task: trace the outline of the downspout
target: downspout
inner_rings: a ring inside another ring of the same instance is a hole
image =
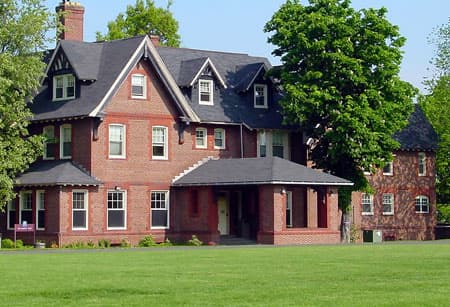
[[[243,145],[244,147],[243,140],[243,125],[244,124],[240,123],[240,145],[241,159],[244,158],[244,149]]]

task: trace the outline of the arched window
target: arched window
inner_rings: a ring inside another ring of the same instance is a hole
[[[418,213],[429,213],[429,198],[426,196],[420,195],[415,198],[415,212]]]

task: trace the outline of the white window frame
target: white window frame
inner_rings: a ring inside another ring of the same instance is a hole
[[[33,211],[32,192],[33,191],[21,191],[19,195],[19,201],[20,205],[19,206],[19,223],[21,224],[23,223],[22,218],[22,211]],[[29,195],[30,197],[30,201],[29,203],[31,207],[30,209],[25,209],[24,206],[25,195]],[[32,217],[31,215],[31,221],[29,222],[32,222]],[[32,215],[32,212],[31,214]]]
[[[125,190],[115,189],[113,190],[108,190],[107,193],[107,197],[106,201],[107,201],[106,207],[107,211],[107,230],[126,230],[127,228],[127,191]],[[124,226],[120,227],[110,227],[109,224],[109,211],[123,211],[124,213]],[[122,198],[122,208],[109,208],[109,201],[108,199],[109,193],[122,193],[123,197]]]
[[[392,193],[386,193],[382,194],[382,205],[383,215],[393,215],[394,213],[394,203],[395,205],[394,194]],[[385,204],[390,204],[391,208],[391,211],[386,211],[384,210]],[[390,203],[386,202],[388,196],[389,198],[390,196]]]
[[[150,196],[150,209],[151,213],[150,220],[151,229],[169,229],[170,227],[170,198],[169,191],[165,190],[154,190],[156,191],[151,191]],[[167,226],[153,226],[152,220],[153,212],[154,211],[167,211]],[[152,195],[154,193],[158,193],[165,194],[165,208],[153,208],[153,204]]]
[[[361,196],[361,214],[364,215],[373,215],[374,213],[374,208],[373,195],[368,193],[362,193]],[[370,207],[370,211],[364,211],[364,205],[369,205]]]
[[[152,159],[155,160],[168,160],[168,128],[164,126],[153,126],[152,129]],[[157,141],[155,141],[155,129],[161,129],[163,132],[163,142]],[[153,148],[155,146],[163,146],[164,154],[165,155],[161,156],[154,155]]]
[[[268,94],[267,85],[265,84],[254,84],[254,108],[262,108],[267,109],[268,107],[268,101],[267,92]],[[263,105],[257,104],[257,98],[260,92],[259,90],[262,90],[263,95],[264,99],[264,103]]]
[[[74,189],[76,190],[72,190],[72,230],[76,231],[81,230],[88,230],[88,225],[89,217],[88,219],[89,209],[88,194],[88,190],[82,190]],[[73,223],[74,221],[74,212],[85,212],[85,227],[75,227]],[[82,209],[78,208],[74,208],[74,194],[76,193],[83,194],[84,196],[84,208]]]
[[[289,216],[289,217],[290,224],[289,225],[286,220],[286,226],[287,228],[291,228],[293,227],[293,223],[292,216],[293,218],[292,202],[292,191],[286,191],[286,216],[290,215]]]
[[[64,100],[71,99],[75,98],[76,87],[75,76],[71,74],[65,74],[63,75],[58,75],[53,77],[53,101],[59,101]],[[56,96],[57,88],[61,88],[57,86],[58,80],[62,80],[62,97],[57,98]],[[68,92],[67,88],[72,87],[68,85],[72,82],[73,82],[73,95],[72,96],[68,96]]]
[[[147,84],[146,76],[142,74],[132,74],[131,79],[131,97],[135,99],[146,99],[147,97]],[[136,86],[142,87],[142,95],[137,95],[133,93],[133,87],[135,87]],[[139,80],[141,84],[135,84],[135,80]]]
[[[60,126],[60,159],[71,159],[72,157],[72,125],[70,124],[64,124]],[[70,130],[70,135],[69,133],[70,141],[70,155],[64,155],[64,149],[65,137],[68,135],[64,132],[66,128],[67,129],[68,127]]]
[[[199,104],[202,105],[213,105],[213,100],[214,84],[213,80],[210,80],[200,79],[198,83],[198,90]],[[208,84],[209,90],[209,100],[202,100],[202,94],[203,92],[207,93],[206,91],[202,91],[202,83],[207,84]]]
[[[215,128],[214,131],[214,149],[225,149],[226,147],[226,134],[225,129],[221,128]],[[217,146],[216,144],[216,140],[219,139],[222,141],[222,146]],[[218,133],[222,136],[219,138],[216,137],[216,133]]]
[[[385,166],[383,168],[383,175],[386,176],[393,176],[393,161],[388,161],[390,162],[386,162]],[[385,171],[386,166],[387,167],[389,167],[389,170],[387,171]]]
[[[125,159],[126,157],[126,126],[123,124],[112,123],[114,124],[109,124],[108,129],[108,157],[112,159]],[[111,143],[112,141],[121,143],[121,154],[111,154]],[[123,138],[120,140],[112,140],[112,127],[116,127],[121,129],[121,135],[119,135]]]
[[[418,176],[426,176],[427,171],[426,164],[426,154],[423,152],[419,152],[418,155]]]
[[[267,134],[265,130],[260,130],[259,132],[258,130],[257,147],[257,156],[259,157],[267,157]],[[263,156],[261,155],[262,151],[261,150],[261,146],[264,146],[264,154]]]
[[[10,230],[14,230],[14,225],[16,222],[16,204],[12,201],[8,201],[7,206],[7,229]],[[14,211],[14,220],[13,227],[10,227],[11,219],[10,221],[10,216],[12,211]]]
[[[196,128],[195,133],[195,148],[206,149],[208,144],[207,143],[207,129],[205,128]],[[198,140],[201,139],[197,136],[197,132],[202,132],[203,134],[204,135],[200,138],[203,140],[203,145],[199,145],[199,144]]]
[[[54,154],[53,158],[48,156],[47,147],[49,144],[53,144],[54,146],[55,136],[55,128],[53,125],[49,125],[44,127],[43,128],[43,134],[45,138],[44,142],[43,159],[44,160],[53,160],[55,159],[55,152],[52,154]],[[50,139],[54,142],[48,142],[47,139]]]
[[[428,197],[424,195],[420,195],[415,198],[415,212],[419,214],[428,214],[430,210],[430,204],[429,197]],[[418,206],[420,206],[420,210],[418,212],[417,207]],[[423,203],[423,200],[426,200],[426,204]],[[426,206],[426,211],[422,209]]]
[[[45,190],[37,190],[36,193],[36,218],[35,216],[36,221],[35,222],[37,231],[38,230],[45,230],[45,226],[43,227],[39,227],[39,214],[42,210],[43,211],[45,216]],[[44,219],[44,224],[45,222],[45,217]]]

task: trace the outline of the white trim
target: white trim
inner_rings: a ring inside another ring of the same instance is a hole
[[[244,183],[242,182],[231,182],[209,183],[204,183],[200,182],[196,183],[178,184],[175,182],[171,185],[180,187],[183,186],[211,186],[240,185],[244,185],[242,184],[249,185],[291,185],[314,186],[352,186],[355,184],[351,182],[346,183],[330,182],[320,182],[310,181],[312,182],[304,181],[249,181]]]
[[[215,128],[214,131],[214,149],[226,149],[226,134],[225,129],[221,128]],[[222,139],[222,146],[216,146],[216,132],[220,132],[222,136],[221,141]]]
[[[36,190],[36,208],[35,219],[36,229],[39,230],[45,230],[45,226],[40,228],[39,225],[39,211],[44,211],[44,216],[46,211],[45,206],[45,190]],[[41,202],[40,194],[41,195],[43,195],[43,202]],[[40,205],[43,205],[43,209],[40,209]],[[44,221],[45,223],[45,219],[44,217]]]
[[[382,196],[382,214],[385,215],[394,215],[394,207],[395,201],[394,194],[392,193],[383,193]],[[390,195],[391,197],[391,202],[392,200],[391,207],[391,211],[387,212],[384,211],[384,203],[385,205],[384,198],[386,196],[387,196]]]
[[[255,81],[257,77],[263,68],[266,72],[268,71],[267,66],[263,63],[262,63],[258,70],[254,75],[252,79],[248,84],[245,90],[246,91],[248,91],[251,86]]]
[[[72,231],[88,230],[89,217],[89,213],[88,190],[81,190],[75,189],[73,190],[72,191],[72,200],[71,209],[72,215],[71,213],[72,223]],[[84,211],[85,213],[85,227],[74,227],[73,222],[73,215],[74,211]],[[74,209],[73,206],[73,197],[74,193],[82,193],[84,196],[84,209]]]
[[[286,191],[286,215],[289,210],[289,218],[290,224],[287,224],[286,222],[286,228],[292,228],[293,226],[293,222],[292,217],[293,219],[292,199],[292,191]]]
[[[48,157],[47,154],[47,145],[50,144],[56,144],[54,143],[47,143],[46,139],[45,141],[44,139],[43,159],[44,160],[54,160],[55,158],[55,152],[53,153],[54,155],[53,157]],[[55,126],[53,125],[48,125],[43,127],[43,133],[44,137],[47,137],[47,132],[45,131],[49,128],[51,128],[53,136],[51,137],[55,142]]]
[[[116,123],[112,123],[108,125],[108,158],[111,159],[125,159],[126,157],[126,125],[124,124]],[[119,155],[111,154],[111,126],[123,128],[122,129],[121,152],[123,152]]]
[[[168,160],[168,127],[164,126],[152,126],[152,142],[151,140],[152,148],[152,159],[155,160]],[[164,155],[162,156],[155,156],[153,153],[154,139],[154,129],[156,128],[163,129],[164,133],[164,144],[163,142],[164,150]]]
[[[428,214],[430,211],[430,201],[428,196],[423,195],[419,195],[415,197],[415,213],[420,214]],[[424,211],[423,208],[424,204],[422,204],[422,199],[426,199],[427,201],[427,211]],[[417,211],[416,208],[417,204],[417,200],[421,201],[420,202],[419,207],[420,205],[420,211]]]
[[[213,72],[217,78],[224,89],[228,88],[227,87],[224,81],[214,65],[210,58],[208,57],[202,65],[201,67],[192,80],[189,85],[190,86],[192,87],[200,76],[201,72],[205,69],[208,64],[209,64]]]
[[[108,189],[107,192],[106,204],[107,214],[107,230],[126,230],[127,228],[127,191],[125,190],[116,190]],[[113,211],[124,211],[124,226],[122,227],[109,227],[108,224],[109,226],[108,214],[110,210]],[[113,193],[123,193],[122,205],[122,209],[108,208],[108,195],[110,192]]]
[[[10,220],[10,212],[13,211],[15,212],[14,217],[14,221],[13,226],[16,222],[16,220],[15,218],[17,214],[16,209],[16,204],[12,202],[14,201],[9,200],[7,204],[7,229],[10,230],[14,230],[14,227],[9,227],[11,221]],[[14,208],[14,210],[11,210],[11,208]]]
[[[362,193],[361,196],[361,215],[366,216],[373,216],[374,214],[374,199],[373,194],[366,193]],[[368,212],[364,211],[364,207],[365,203],[363,202],[364,196],[364,195],[368,195],[369,197],[369,203],[371,210],[372,211]]]
[[[64,124],[60,126],[60,138],[59,136],[60,142],[60,159],[71,159],[72,157],[72,125],[70,124]],[[70,148],[71,154],[67,156],[64,156],[64,138],[65,134],[63,132],[65,128],[70,128],[70,138],[71,150]]]
[[[169,229],[170,227],[170,194],[168,190],[154,190],[150,191],[150,223],[151,229]],[[152,223],[152,215],[154,210],[157,211],[167,211],[167,226],[153,226]],[[156,208],[152,208],[152,193],[164,193],[165,195],[165,204],[166,208],[164,210]]]
[[[427,175],[427,169],[426,165],[427,161],[426,153],[424,152],[419,152],[418,155],[418,176],[422,177]],[[420,171],[421,165],[423,162],[423,172]]]
[[[131,93],[131,97],[134,99],[140,99],[144,100],[147,99],[147,79],[145,75],[144,74],[140,74],[136,73],[138,74],[132,74],[131,77],[131,88],[130,86]],[[142,86],[142,92],[143,92],[142,96],[140,95],[133,95],[133,77],[138,77],[142,78],[143,85]]]
[[[195,148],[204,149],[206,149],[208,145],[207,134],[207,129],[205,128],[199,127],[195,129]],[[204,135],[203,136],[203,140],[204,144],[203,145],[199,145],[197,141],[197,131],[202,131]]]
[[[48,73],[50,69],[51,65],[53,62],[61,46],[61,41],[59,40],[53,52],[49,62],[47,63],[49,63],[46,68],[44,73],[43,77],[42,77],[40,82],[41,86],[43,85],[46,78],[47,76],[48,78]]]
[[[386,176],[393,176],[393,167],[394,169],[393,161],[388,161],[390,162],[386,162],[386,163],[382,170],[383,171],[383,175]],[[389,166],[389,171],[387,172],[385,172],[384,168],[386,167]]]
[[[269,108],[268,107],[268,86],[265,84],[254,84],[254,89],[253,93],[254,101],[254,108],[265,109]],[[257,87],[261,87],[263,88],[264,100],[264,105],[257,105],[256,103],[257,93],[256,89]]]
[[[205,79],[199,79],[198,82],[198,101],[200,105],[214,105],[214,84],[213,80]],[[202,81],[203,83],[207,83],[210,91],[209,94],[209,99],[210,100],[206,101],[201,100],[201,93],[202,93],[201,89],[201,85]]]
[[[76,79],[74,75],[72,74],[63,74],[59,75],[54,75],[52,84],[53,88],[53,93],[52,100],[55,101],[61,101],[65,100],[74,99],[76,96]],[[56,79],[60,79],[58,78],[62,78],[62,97],[58,98],[56,96],[56,83],[57,85]],[[70,79],[73,79],[73,87],[74,89],[73,96],[68,96],[67,91],[68,84],[69,80],[69,77],[71,77]]]
[[[27,190],[25,191],[21,191],[19,195],[19,223],[21,224],[23,223],[22,218],[22,211],[33,211],[32,193],[32,191],[31,190]],[[24,210],[23,207],[24,196],[25,194],[30,195],[31,199],[31,209],[28,209]]]

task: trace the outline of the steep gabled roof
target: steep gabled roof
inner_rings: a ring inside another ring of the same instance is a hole
[[[192,86],[197,81],[201,74],[204,69],[209,66],[217,79],[220,83],[223,88],[228,88],[219,72],[217,70],[213,62],[207,57],[205,58],[201,58],[184,61],[181,64],[179,77],[178,82],[178,86]]]
[[[209,186],[232,185],[246,185],[275,184],[296,185],[319,186],[347,186],[354,185],[350,181],[283,159],[276,157],[267,157],[263,158],[227,159],[210,160],[183,176],[173,182],[172,186]]]
[[[235,88],[237,92],[244,92],[249,90],[251,85],[252,85],[257,77],[262,71],[267,72],[267,68],[265,63],[261,62],[259,63],[255,63],[236,67],[237,77],[239,81],[236,85]]]
[[[436,151],[438,146],[438,137],[436,133],[428,120],[418,104],[416,104],[414,110],[409,119],[408,125],[402,130],[394,135],[394,139],[400,143],[400,150],[419,151]]]

